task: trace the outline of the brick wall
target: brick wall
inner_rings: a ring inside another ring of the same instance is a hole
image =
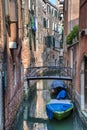
[[[84,61],[84,56],[86,56],[87,54],[87,46],[86,45],[87,41],[87,37],[85,34],[83,37],[79,37],[79,43],[78,43],[74,45],[72,45],[73,50],[74,52],[73,53],[74,57],[73,55],[73,61],[75,72],[73,82],[75,86],[74,85],[75,92],[79,94],[79,98],[77,99],[80,106],[81,100],[81,96],[80,98],[81,94],[81,87],[83,87],[86,85],[82,86],[81,85],[81,68],[82,64]],[[85,13],[87,8],[86,7],[87,3],[83,4],[85,5],[81,7],[82,3],[84,3],[83,0],[82,0],[80,4],[80,8],[81,6],[80,11],[80,20],[79,18],[80,26],[80,32],[81,30],[81,29],[86,28],[86,13]],[[68,62],[68,66],[70,63],[70,48],[68,48],[67,58],[68,60],[67,59]],[[84,80],[83,82],[85,83]]]
[[[85,28],[87,28],[87,12],[86,14],[87,10],[87,2],[80,0],[82,1],[80,2],[84,2],[80,4],[80,31]],[[85,4],[83,3],[85,2]]]
[[[75,1],[77,0],[71,0],[73,1],[69,0],[64,1],[67,3],[65,4],[64,5],[64,21],[65,19],[64,24],[65,26],[64,27],[66,36],[74,26],[79,24],[79,0]]]
[[[2,26],[7,28],[3,28],[3,31],[4,37],[2,37],[3,41],[2,43],[4,47],[4,44],[6,44],[6,47],[4,51],[4,65],[2,66],[7,65],[4,67],[8,66],[6,67],[8,68],[4,68],[5,75],[4,80],[4,84],[6,81],[5,96],[4,94],[5,98],[5,129],[8,130],[9,130],[10,127],[15,117],[19,107],[22,101],[23,97],[23,80],[22,76],[23,78],[22,71],[24,70],[21,70],[21,49],[19,49],[20,47],[22,37],[21,36],[20,31],[18,31],[18,29],[19,27],[20,29],[20,23],[22,22],[21,18],[20,21],[16,21],[16,23],[19,25],[15,26],[18,27],[18,28],[16,28],[17,30],[12,31],[10,27],[11,24],[7,24],[7,27],[5,23],[4,23],[5,13],[3,16],[2,14],[4,26]],[[13,39],[11,40],[15,40],[18,44],[17,48],[15,50],[14,48],[12,49],[9,48],[9,42],[11,39],[11,34],[9,38],[8,32],[9,30],[7,29],[10,29],[11,33],[13,37],[12,37]],[[20,18],[20,14],[21,15],[19,11],[21,10],[16,10],[17,12],[17,14]],[[3,8],[4,10],[4,7]],[[5,71],[6,70],[8,71]]]

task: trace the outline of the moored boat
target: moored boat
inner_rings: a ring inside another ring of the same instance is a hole
[[[73,102],[72,104],[71,100],[65,99],[63,100],[51,99],[50,102],[49,101],[46,105],[46,112],[49,119],[53,119],[54,118],[58,120],[61,120],[69,116],[71,112],[73,109]]]
[[[51,87],[51,92],[50,90],[51,94],[51,95],[56,94],[57,94],[62,90],[66,90],[67,87],[65,83],[61,80],[54,80],[51,84],[50,89]]]

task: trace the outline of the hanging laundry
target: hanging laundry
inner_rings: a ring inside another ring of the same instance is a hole
[[[32,17],[31,25],[32,24],[31,26],[33,31],[35,32],[36,30],[36,18],[37,17],[33,16]]]

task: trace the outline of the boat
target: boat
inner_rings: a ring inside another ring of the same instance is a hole
[[[61,90],[65,90],[67,87],[65,83],[61,80],[54,80],[51,84],[50,89],[51,87],[51,92],[50,90],[52,96],[53,93],[54,94],[58,94]]]
[[[69,116],[73,109],[73,105],[72,101],[68,99],[62,99],[64,100],[60,99],[62,100],[52,99],[46,104],[46,113],[47,115],[50,120],[54,118],[58,120],[61,120]]]
[[[51,88],[58,88],[59,87],[66,88],[66,87],[65,83],[61,80],[54,80],[51,84]]]

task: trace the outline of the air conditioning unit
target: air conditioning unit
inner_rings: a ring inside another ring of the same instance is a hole
[[[17,43],[15,42],[9,42],[9,49],[17,49]]]

